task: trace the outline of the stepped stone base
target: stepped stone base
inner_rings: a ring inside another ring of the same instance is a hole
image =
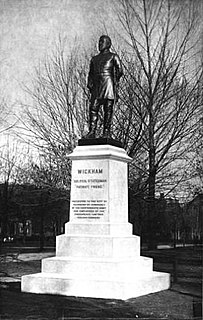
[[[136,297],[159,291],[168,289],[170,285],[169,275],[164,273],[157,272],[140,274],[141,273],[135,274],[137,271],[133,269],[133,273],[127,277],[119,277],[116,279],[95,279],[94,276],[90,278],[81,278],[78,274],[77,278],[69,278],[68,275],[53,273],[41,273],[25,276],[22,279],[22,285],[23,291],[44,294],[56,294],[70,296],[87,297],[113,299],[122,299],[124,300],[129,298]]]
[[[56,256],[42,260],[42,273],[22,276],[22,291],[44,294],[55,294],[71,296],[118,299],[127,299],[168,289],[170,285],[170,274],[153,271],[153,259],[140,256],[140,237],[132,235],[132,226],[128,222],[127,167],[127,162],[131,160],[126,154],[125,150],[120,147],[107,145],[79,145],[70,157],[73,161],[72,170],[70,216],[70,221],[65,226],[65,234],[56,237]]]
[[[94,234],[90,235],[85,234],[79,235],[78,229],[76,234],[57,236],[56,243],[56,256],[42,260],[42,272],[37,274],[22,276],[22,291],[44,294],[55,294],[71,296],[117,299],[126,299],[160,291],[168,289],[170,285],[170,275],[166,273],[158,272],[153,271],[153,259],[151,258],[140,256],[140,237],[127,234],[122,236],[110,235],[104,234],[108,231],[101,226],[100,231],[103,229],[103,234],[98,236]],[[130,224],[128,228],[124,223],[123,230],[130,230]],[[66,229],[72,229],[72,225],[67,224]],[[111,228],[107,227],[109,231],[114,230],[114,226]],[[84,231],[87,227],[87,225],[80,229]]]

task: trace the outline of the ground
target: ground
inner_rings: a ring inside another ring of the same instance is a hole
[[[24,250],[21,247],[21,253],[11,248],[3,248],[1,255],[0,280],[0,319],[3,320],[18,319],[16,320],[27,319],[31,320],[38,319],[51,319],[56,320],[75,319],[168,319],[172,320],[191,319],[202,319],[201,314],[201,297],[202,259],[201,246],[172,249],[165,249],[150,251],[143,251],[142,255],[150,256],[154,258],[154,270],[159,271],[163,271],[171,273],[171,288],[168,290],[136,298],[126,300],[100,299],[72,297],[68,297],[52,295],[42,295],[26,293],[22,293],[20,287],[20,280],[22,275],[39,272],[41,267],[41,259],[45,257],[54,255],[53,251],[38,253],[33,250]]]

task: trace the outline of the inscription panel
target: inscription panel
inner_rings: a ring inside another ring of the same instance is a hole
[[[79,219],[84,219],[88,218],[95,219],[99,219],[104,216],[104,214],[106,210],[107,201],[105,200],[73,200],[72,203],[72,209],[75,217],[76,217]]]
[[[106,221],[108,220],[107,213],[108,209],[107,196],[108,192],[107,165],[106,161],[90,160],[88,161],[74,161],[72,169],[71,193],[70,216],[70,220],[79,220]]]

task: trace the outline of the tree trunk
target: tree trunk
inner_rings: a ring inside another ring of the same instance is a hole
[[[155,181],[156,175],[155,170],[150,170],[149,175],[149,180],[148,199],[148,245],[149,249],[155,249],[156,247],[156,212],[155,193]]]
[[[8,183],[9,182],[5,181],[3,191],[2,208],[2,219],[1,217],[2,223],[2,231],[1,229],[2,239],[4,239],[8,234],[8,225],[9,219],[8,214],[9,216],[8,199],[8,191],[9,193]]]
[[[152,107],[150,108],[149,119],[149,174],[148,195],[148,249],[152,249],[156,248],[156,219],[155,221],[156,216],[156,212],[155,193],[156,171],[155,162],[155,156],[154,135],[154,121],[152,111]]]
[[[40,218],[40,249],[39,247],[40,252],[43,251],[44,247],[44,209],[42,205],[42,208]]]

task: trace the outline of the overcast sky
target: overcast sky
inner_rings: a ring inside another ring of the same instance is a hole
[[[43,60],[46,54],[52,50],[59,34],[66,37],[70,43],[70,47],[72,46],[76,37],[82,41],[89,41],[93,39],[94,34],[103,34],[103,30],[101,26],[103,20],[107,26],[109,28],[116,23],[113,14],[113,0],[0,0],[0,97],[4,97],[9,105],[14,105],[14,108],[18,108],[16,101],[24,99],[24,92],[22,89],[22,83],[27,84],[31,81],[34,67],[38,65],[39,60]],[[192,0],[200,2],[203,0]],[[95,37],[95,42],[99,41]]]
[[[15,103],[15,101],[23,98],[22,83],[29,83],[33,68],[45,55],[52,48],[60,32],[61,36],[66,36],[71,46],[76,36],[83,41],[86,39],[88,41],[99,27],[102,17],[107,22],[111,11],[110,6],[111,0],[0,0],[0,92],[1,96],[4,96],[9,103]]]

